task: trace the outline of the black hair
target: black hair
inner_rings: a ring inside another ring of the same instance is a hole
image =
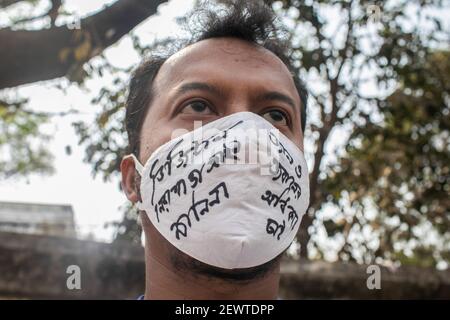
[[[275,54],[288,67],[301,100],[301,128],[304,133],[306,121],[307,92],[289,56],[289,44],[283,37],[283,29],[277,25],[276,17],[271,8],[258,1],[229,1],[222,1],[228,3],[225,10],[215,11],[205,4],[200,7],[204,8],[192,14],[195,18],[195,30],[191,29],[192,37],[187,41],[179,39],[177,43],[171,42],[173,48],[181,49],[197,42],[208,39],[226,37],[238,38],[261,46]],[[153,89],[153,82],[161,66],[175,52],[169,50],[164,54],[152,55],[143,61],[134,72],[131,78],[126,106],[125,124],[128,135],[128,152],[139,156],[139,145],[141,128],[154,94]]]

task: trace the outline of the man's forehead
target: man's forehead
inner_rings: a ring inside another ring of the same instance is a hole
[[[270,51],[259,45],[241,39],[228,37],[224,37],[220,38],[213,38],[200,41],[184,48],[173,55],[167,60],[168,64],[173,64],[182,60],[189,59],[194,59],[198,56],[207,56],[212,53],[228,55],[244,59],[255,58],[264,62],[274,64],[283,64],[281,60],[274,54]]]
[[[180,78],[184,77],[187,69],[192,69],[189,67],[204,65],[208,63],[213,63],[217,65],[221,65],[228,63],[245,64],[245,67],[257,69],[261,71],[276,73],[279,76],[283,77],[288,81],[292,80],[289,70],[283,62],[275,54],[261,46],[236,38],[213,38],[200,41],[184,48],[167,59],[161,67],[155,80],[156,84],[159,80],[163,80],[162,86],[168,85],[171,82],[181,80]]]

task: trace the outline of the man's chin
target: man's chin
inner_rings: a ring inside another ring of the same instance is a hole
[[[171,261],[174,268],[180,271],[189,273],[195,276],[204,276],[212,279],[223,280],[231,282],[244,282],[251,281],[262,278],[276,270],[279,265],[282,255],[282,253],[273,259],[261,265],[249,268],[227,269],[216,267],[199,261],[177,250],[178,251],[171,256]]]

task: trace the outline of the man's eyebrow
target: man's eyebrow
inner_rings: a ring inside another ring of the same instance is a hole
[[[289,96],[277,91],[270,91],[268,92],[263,93],[257,96],[258,100],[278,100],[286,103],[291,106],[295,111],[296,107],[294,100],[290,97]]]
[[[190,82],[188,83],[182,84],[176,91],[176,93],[180,95],[186,93],[190,91],[199,90],[207,91],[214,94],[221,96],[223,96],[223,92],[218,88],[212,85],[206,83],[200,82]]]

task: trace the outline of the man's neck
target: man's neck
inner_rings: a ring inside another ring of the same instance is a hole
[[[279,266],[264,276],[260,278],[239,283],[232,283],[219,279],[215,279],[199,275],[199,276],[186,273],[181,273],[175,270],[162,259],[154,258],[147,250],[146,255],[146,282],[145,299],[156,300],[176,299],[199,300],[213,299],[218,300],[222,299],[224,300],[273,299],[277,299],[279,280]]]

